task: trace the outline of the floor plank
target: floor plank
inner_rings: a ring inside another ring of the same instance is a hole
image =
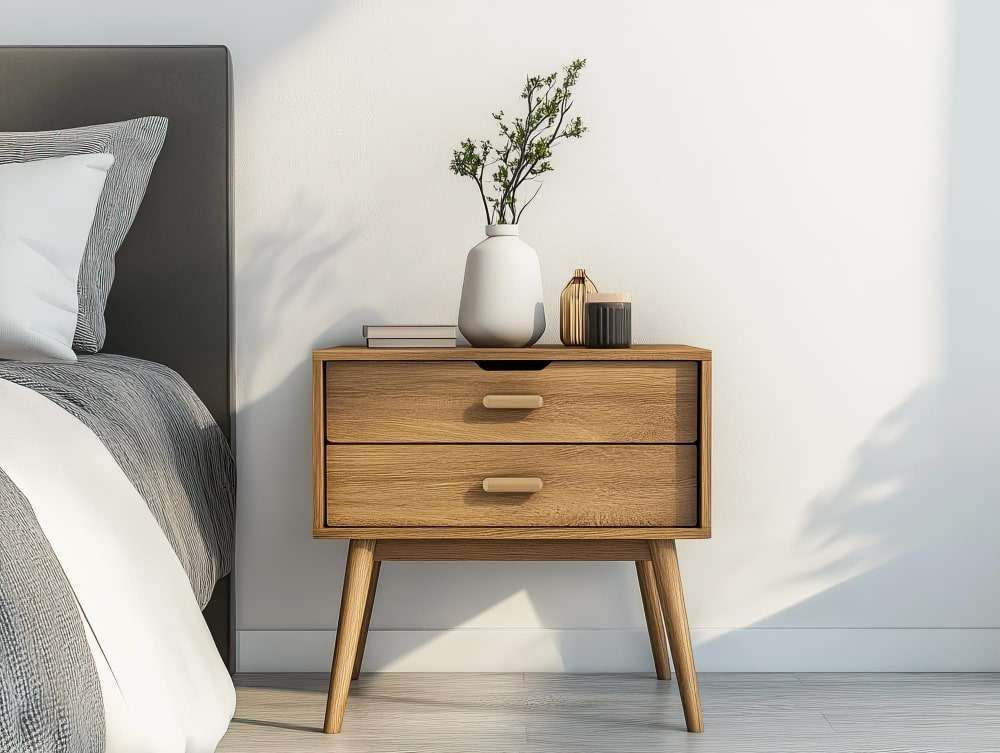
[[[657,680],[654,675],[464,674],[412,674],[365,674],[353,684],[342,734],[329,737],[321,733],[328,676],[321,674],[258,674],[237,676],[237,714],[219,749],[223,753],[324,753],[329,751],[399,753],[514,753],[689,751],[712,753],[982,753],[1000,750],[1000,674],[704,674],[699,677],[705,714],[705,734],[687,734],[676,682]]]

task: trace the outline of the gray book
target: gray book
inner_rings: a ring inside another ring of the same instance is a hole
[[[455,339],[457,335],[457,328],[453,325],[364,325],[363,330],[363,336],[367,339],[415,338],[422,339]]]
[[[451,348],[456,347],[456,338],[368,338],[367,341],[368,348]]]

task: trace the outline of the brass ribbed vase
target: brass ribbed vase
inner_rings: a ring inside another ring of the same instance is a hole
[[[560,337],[563,344],[569,346],[581,346],[586,345],[586,301],[588,294],[597,293],[597,288],[587,275],[584,269],[578,268],[569,282],[562,291],[560,297]]]

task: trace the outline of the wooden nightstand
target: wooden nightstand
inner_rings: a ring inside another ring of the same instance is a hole
[[[552,347],[517,349],[374,349],[347,347],[319,350],[313,354],[313,411],[314,537],[350,539],[324,730],[330,734],[341,729],[350,683],[359,672],[381,561],[390,560],[634,560],[658,678],[669,679],[667,640],[673,655],[687,726],[692,733],[704,727],[674,539],[710,537],[711,351],[687,346],[637,346],[614,350]]]

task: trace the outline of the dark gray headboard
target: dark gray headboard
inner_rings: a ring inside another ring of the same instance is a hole
[[[0,131],[49,130],[116,121],[147,115],[163,115],[169,118],[168,133],[137,217],[116,259],[116,274],[107,309],[108,334],[105,349],[170,365],[189,382],[228,436],[231,431],[231,260],[232,78],[229,51],[221,46],[186,47],[0,47]],[[231,670],[234,666],[231,575],[219,582],[204,614],[221,653]]]
[[[108,332],[105,350],[164,363],[179,372],[191,385],[229,436],[231,427],[230,301],[231,217],[231,63],[228,50],[221,46],[187,47],[0,47],[0,131],[48,130],[115,121],[148,115],[163,115],[169,118],[168,134],[134,224],[116,258],[116,275],[107,310]]]

